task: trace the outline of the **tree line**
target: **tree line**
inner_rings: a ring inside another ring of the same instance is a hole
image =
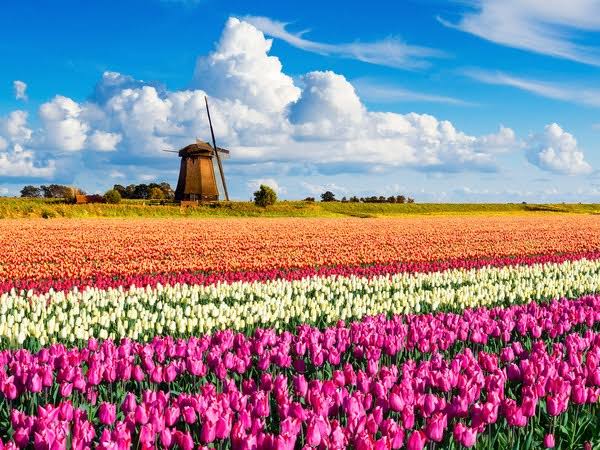
[[[375,196],[361,197],[353,196],[349,198],[344,196],[339,200],[336,198],[334,193],[330,191],[327,191],[320,195],[322,202],[334,202],[341,201],[339,202],[366,203],[397,203],[401,204],[406,203],[414,203],[414,199],[403,195],[389,196],[388,197],[382,196]],[[307,197],[303,201],[314,202],[315,201],[315,197]]]
[[[138,184],[132,184],[125,186],[116,183],[111,190],[119,193],[120,198],[129,199],[143,199],[174,200],[174,192],[169,183],[165,182],[160,183]],[[83,190],[64,185],[56,184],[44,185],[39,186],[29,185],[24,186],[20,191],[21,197],[34,198],[53,198],[69,200],[74,198],[76,194],[87,194]]]

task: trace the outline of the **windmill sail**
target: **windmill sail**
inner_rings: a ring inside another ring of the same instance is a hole
[[[221,180],[222,185],[226,200],[229,201],[229,198],[223,170],[220,153],[216,144],[215,136],[212,124],[208,103],[207,97],[205,95],[205,100],[207,115],[208,117],[211,134],[215,158],[217,162]]]

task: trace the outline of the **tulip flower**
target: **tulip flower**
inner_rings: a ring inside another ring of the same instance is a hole
[[[100,422],[105,425],[109,425],[113,424],[116,418],[116,406],[106,402],[102,402],[98,410],[98,415]]]

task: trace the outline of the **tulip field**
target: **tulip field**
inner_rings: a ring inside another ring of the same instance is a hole
[[[0,448],[74,449],[313,449],[585,449],[600,448],[600,218],[591,214],[533,214],[383,218],[137,219],[106,219],[0,220]]]

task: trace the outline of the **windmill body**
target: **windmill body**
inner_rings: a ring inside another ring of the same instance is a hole
[[[215,175],[215,160],[220,177],[221,186],[225,200],[229,201],[229,197],[222,166],[221,158],[229,156],[229,151],[216,146],[215,137],[207,101],[205,97],[207,115],[211,132],[213,145],[200,140],[177,151],[181,158],[180,171],[175,196],[176,201],[183,202],[197,202],[218,201],[220,192]],[[170,152],[175,152],[170,150],[163,150]]]
[[[199,141],[181,149],[178,153],[181,159],[180,171],[175,196],[176,201],[217,201],[219,197],[214,168],[213,159],[215,153],[211,145],[205,142]]]

